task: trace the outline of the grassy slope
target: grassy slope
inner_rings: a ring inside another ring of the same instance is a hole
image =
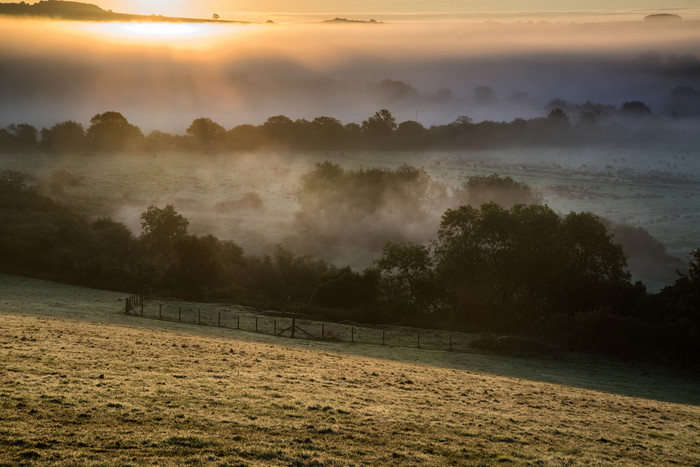
[[[559,464],[573,462],[692,465],[700,462],[698,381],[672,374],[655,378],[656,368],[635,369],[604,363],[594,366],[375,346],[294,341],[235,331],[147,320],[121,315],[120,293],[95,291],[0,275],[0,431],[0,462],[11,464],[32,459],[48,463],[170,463],[373,464],[505,462]],[[612,393],[496,374],[532,375],[535,379],[565,380],[579,386],[600,387],[613,379]],[[646,398],[626,396],[640,386],[651,386]],[[660,402],[658,398],[685,402]]]

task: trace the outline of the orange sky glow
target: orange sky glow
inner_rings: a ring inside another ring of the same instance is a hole
[[[479,20],[533,20],[540,19],[569,20],[594,20],[633,19],[652,13],[664,12],[679,13],[690,19],[700,19],[700,7],[696,0],[500,0],[487,2],[472,0],[406,0],[399,2],[388,0],[299,0],[290,2],[278,0],[206,0],[195,2],[180,0],[96,0],[93,2],[105,9],[111,9],[116,12],[209,18],[215,13],[220,15],[222,19],[261,22],[271,19],[280,22],[297,22],[321,20],[338,16],[367,19],[371,17],[384,21],[406,21],[427,20],[440,21]]]

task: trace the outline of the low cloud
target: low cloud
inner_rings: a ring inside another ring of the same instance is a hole
[[[40,127],[71,118],[86,124],[91,115],[107,110],[118,110],[147,133],[151,128],[181,133],[195,117],[208,116],[229,128],[242,123],[258,124],[274,114],[309,119],[322,115],[333,116],[346,123],[361,121],[380,108],[389,108],[400,121],[418,118],[424,125],[448,123],[462,114],[477,119],[505,120],[544,115],[544,106],[555,97],[574,102],[592,101],[617,105],[630,100],[645,101],[656,113],[668,112],[669,93],[679,86],[695,84],[700,76],[700,29],[695,21],[683,21],[672,28],[646,23],[564,24],[469,24],[297,25],[201,26],[196,34],[167,38],[133,35],[113,25],[1,20],[5,38],[0,48],[0,126],[25,121]],[[474,91],[485,86],[494,92],[487,103]]]

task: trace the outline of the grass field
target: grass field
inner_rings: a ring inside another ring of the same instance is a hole
[[[0,278],[0,463],[90,464],[339,465],[428,465],[498,463],[557,465],[584,464],[700,465],[700,380],[691,373],[664,367],[512,358],[375,345],[294,340],[226,329],[137,318],[123,314],[123,294],[67,286],[8,276]]]

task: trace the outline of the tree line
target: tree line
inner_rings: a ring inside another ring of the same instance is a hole
[[[692,252],[688,271],[658,293],[649,293],[642,283],[631,281],[622,249],[599,218],[587,212],[559,215],[546,206],[535,203],[504,206],[489,201],[477,206],[465,204],[445,210],[433,239],[422,244],[409,241],[387,242],[371,265],[360,272],[279,246],[264,255],[250,255],[234,242],[209,235],[199,236],[189,233],[189,221],[171,206],[151,206],[141,214],[141,233],[135,236],[125,225],[108,218],[90,220],[36,191],[21,172],[1,171],[0,180],[0,272],[41,278],[128,292],[145,292],[188,299],[232,302],[299,313],[326,319],[436,327],[453,330],[493,332],[539,339],[567,348],[631,358],[660,358],[697,363],[700,350],[700,248]],[[307,191],[314,189],[322,195],[333,183],[347,183],[355,175],[326,164],[307,180]]]
[[[655,118],[647,104],[637,101],[624,103],[620,108],[590,103],[578,105],[556,99],[548,106],[549,112],[546,117],[527,119],[518,118],[510,122],[483,121],[478,123],[465,116],[459,117],[449,124],[426,127],[419,122],[410,120],[398,123],[389,110],[381,109],[360,123],[343,124],[336,118],[325,116],[295,120],[283,115],[271,116],[262,125],[242,124],[228,130],[212,119],[203,117],[193,120],[184,134],[173,134],[157,130],[145,135],[140,128],[132,124],[119,112],[109,111],[94,115],[87,130],[80,123],[70,120],[39,130],[28,123],[12,124],[0,130],[0,152],[24,152],[37,151],[56,152],[173,151],[235,151],[265,149],[315,150],[378,149],[393,150],[409,150],[487,148],[491,147],[581,144],[593,142],[618,142],[642,139],[657,136],[646,127],[644,131],[636,131],[625,123],[653,122]]]

